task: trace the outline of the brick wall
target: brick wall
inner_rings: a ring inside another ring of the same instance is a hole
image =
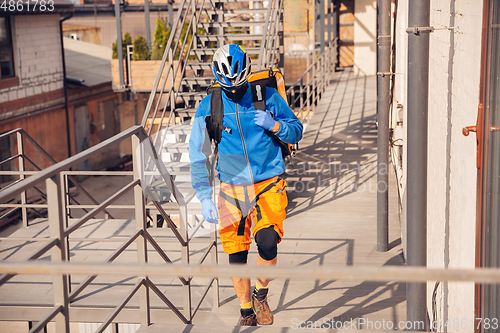
[[[6,103],[34,96],[41,95],[63,89],[63,72],[59,31],[59,15],[53,15],[24,15],[12,17],[13,37],[16,76],[19,78],[19,84],[0,90],[0,105]],[[9,111],[4,108],[1,111]]]

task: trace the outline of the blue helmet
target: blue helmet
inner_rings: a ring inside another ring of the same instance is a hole
[[[251,62],[250,58],[246,52],[241,46],[234,44],[226,44],[217,50],[213,57],[212,68],[212,72],[215,79],[223,88],[237,88],[246,83],[251,71]]]

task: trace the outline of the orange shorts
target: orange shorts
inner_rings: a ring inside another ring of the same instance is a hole
[[[286,192],[286,181],[277,176],[270,179],[259,182],[252,185],[234,185],[222,183],[218,198],[219,232],[224,251],[228,254],[232,254],[240,251],[249,250],[251,242],[250,235],[250,230],[253,220],[255,224],[253,227],[253,237],[261,229],[273,226],[279,237],[278,244],[284,235],[283,228],[283,224],[286,214],[285,209],[288,203]]]

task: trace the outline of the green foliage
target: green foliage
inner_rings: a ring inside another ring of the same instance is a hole
[[[132,60],[150,60],[150,56],[151,56],[148,48],[146,39],[141,36],[138,36],[134,42]]]
[[[122,40],[122,53],[124,58],[126,58],[127,52],[127,47],[128,45],[132,45],[132,39],[129,33],[125,33],[125,34]],[[117,44],[117,42],[114,42],[112,46],[112,58],[114,59],[118,59]]]
[[[159,17],[157,20],[157,25],[156,30],[154,35],[153,48],[151,56],[151,60],[161,60],[162,58],[170,36],[171,30],[167,27],[166,20],[163,20]]]

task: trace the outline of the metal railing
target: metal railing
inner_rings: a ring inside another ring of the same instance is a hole
[[[41,239],[33,238],[32,241],[42,240],[44,244],[27,258],[31,262],[49,252],[53,264],[69,262],[69,241],[83,241],[79,239],[70,238],[71,234],[91,220],[95,216],[109,208],[129,191],[133,191],[136,231],[106,259],[105,263],[109,264],[117,258],[134,242],[137,246],[137,265],[144,264],[148,261],[148,245],[152,247],[166,263],[171,264],[171,260],[147,229],[145,193],[147,196],[150,189],[140,183],[145,171],[141,168],[148,161],[156,165],[157,172],[175,198],[180,210],[180,227],[176,226],[159,202],[152,202],[167,223],[182,247],[180,260],[184,264],[189,264],[189,242],[193,237],[194,232],[188,235],[187,220],[187,205],[194,196],[194,192],[184,196],[177,189],[171,176],[157,156],[155,149],[143,127],[135,126],[111,138],[74,156],[40,171],[0,192],[0,202],[6,202],[40,183],[45,182],[47,194],[47,203],[50,237]],[[68,207],[64,193],[65,179],[72,174],[83,172],[69,172],[69,168],[129,138],[132,140],[133,158],[134,163],[133,180],[100,204],[93,208],[86,214],[70,224],[67,215]],[[136,284],[102,324],[96,332],[103,332],[136,293],[140,296],[140,322],[144,327],[150,324],[150,309],[149,290],[153,291],[163,302],[184,323],[190,323],[200,307],[211,286],[214,292],[214,306],[218,306],[218,279],[214,278],[210,280],[199,303],[193,307],[191,301],[191,277],[179,275],[184,291],[183,313],[167,298],[150,279],[135,269],[138,278]],[[55,320],[57,332],[69,332],[69,311],[71,303],[98,275],[92,273],[73,290],[70,290],[70,276],[66,274],[58,275],[53,279],[54,307],[29,332],[40,332],[50,321]],[[214,259],[213,263],[217,263],[217,242],[215,226],[211,228],[210,242],[198,264],[202,264],[211,252]],[[0,277],[0,285],[4,284],[16,274],[5,274]],[[11,238],[3,238],[2,240],[16,241],[21,239]]]
[[[16,139],[15,145],[17,148],[17,154],[8,158],[0,162],[0,165],[18,160],[17,167],[18,171],[0,171],[0,175],[7,175],[18,176],[19,179],[11,183],[1,190],[5,190],[23,180],[28,176],[32,176],[42,169],[30,158],[26,155],[25,148],[24,139],[30,142],[34,148],[52,164],[57,164],[56,160],[35,141],[27,132],[20,128],[6,132],[0,135],[0,139],[15,137]],[[38,217],[44,217],[37,209],[47,209],[47,204],[28,203],[27,191],[20,192],[20,203],[4,203],[0,204],[0,208],[13,208],[0,217],[0,223],[6,218],[21,210],[23,227],[29,226],[28,214],[28,210],[33,210]],[[68,202],[72,201],[77,205],[81,205],[78,201],[69,195],[69,181],[73,184],[89,199],[95,204],[98,204],[97,200],[85,189],[75,177],[69,175],[65,181],[67,191],[66,192]],[[43,200],[47,199],[46,193],[37,186],[33,186],[33,189],[40,195]],[[37,171],[27,171],[27,162]],[[106,215],[113,218],[110,213],[106,210]],[[86,208],[80,207],[86,212]]]
[[[175,112],[177,95],[180,89],[181,80],[175,88],[176,79],[183,77],[185,73],[187,60],[191,50],[196,44],[196,30],[205,0],[182,0],[179,6],[176,17],[172,26],[170,35],[151,93],[141,122],[141,126],[145,127],[154,102],[156,100],[152,115],[152,120],[156,119],[158,114],[167,83],[168,81],[170,87],[166,100],[162,109],[157,134],[161,131],[168,106],[170,109],[167,125],[167,128],[170,124],[173,116]],[[153,128],[153,121],[147,132],[150,136]],[[177,63],[174,65],[174,55],[178,54]],[[164,79],[159,90],[160,79],[164,74]],[[189,17],[187,32],[184,27]],[[185,30],[184,37],[181,33]],[[157,136],[154,141],[156,144]]]
[[[280,37],[279,32],[283,21],[279,18],[283,13],[283,0],[273,0],[269,2],[264,26],[263,37],[260,47],[259,58],[257,66],[257,70],[270,67],[274,67],[278,61],[275,57],[276,57],[279,46],[279,39]]]
[[[327,45],[324,52],[316,58],[313,62],[299,78],[288,88],[286,92],[288,100],[290,106],[304,126],[304,131],[311,116],[314,112],[317,104],[321,98],[322,94],[330,83],[336,69],[338,49],[338,39],[336,38]]]

